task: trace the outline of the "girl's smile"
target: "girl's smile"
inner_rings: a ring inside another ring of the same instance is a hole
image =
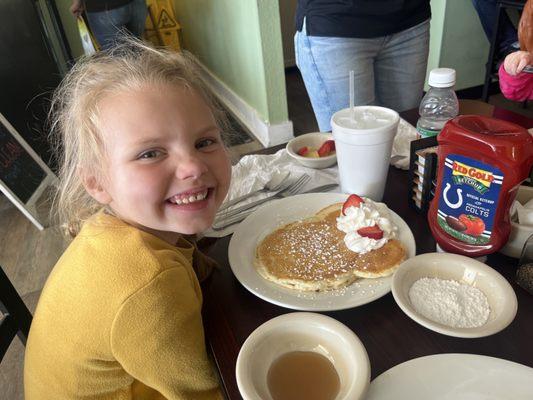
[[[203,189],[197,190],[190,191],[173,196],[168,200],[172,203],[179,205],[199,202],[200,201],[205,200],[208,194],[208,189]]]

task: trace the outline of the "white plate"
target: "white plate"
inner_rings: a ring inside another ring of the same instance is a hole
[[[391,287],[392,276],[374,279],[361,279],[342,289],[320,293],[295,291],[275,284],[261,277],[253,265],[255,250],[261,240],[278,227],[287,223],[311,216],[321,209],[334,203],[346,201],[347,195],[336,193],[313,193],[290,197],[267,204],[248,216],[238,227],[231,239],[229,246],[229,260],[232,271],[242,285],[257,296],[271,303],[296,310],[317,311],[326,311],[348,309],[368,303],[382,297],[390,291]],[[408,226],[396,213],[390,211],[393,221],[398,227],[399,239],[405,246],[408,258],[414,256],[416,252],[415,241],[413,235]]]
[[[498,358],[469,354],[440,354],[415,359],[405,362],[394,367],[385,372],[372,381],[366,400],[395,400],[399,399],[420,400],[494,400],[498,399],[529,400],[533,399],[533,369],[523,365]]]

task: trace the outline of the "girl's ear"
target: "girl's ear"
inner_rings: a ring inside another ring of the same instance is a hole
[[[83,184],[86,190],[89,194],[92,197],[101,204],[106,205],[110,203],[112,199],[108,192],[93,174],[83,173],[82,172],[81,176]]]

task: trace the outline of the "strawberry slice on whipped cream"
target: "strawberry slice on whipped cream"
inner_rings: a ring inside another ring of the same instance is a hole
[[[392,223],[389,211],[385,204],[381,203],[377,203],[367,198],[363,198],[356,195],[351,195],[343,206],[342,213],[337,219],[337,228],[346,234],[344,240],[347,247],[352,251],[362,254],[378,249],[387,243],[391,239],[396,237],[398,228]]]

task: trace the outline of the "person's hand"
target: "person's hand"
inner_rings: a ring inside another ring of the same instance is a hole
[[[83,0],[72,0],[72,4],[70,7],[70,11],[76,18],[80,16],[84,10]]]
[[[504,63],[504,68],[506,72],[510,75],[516,75],[520,73],[524,68],[526,66],[532,63],[533,59],[530,52],[526,51],[517,51],[510,54],[505,58]]]

